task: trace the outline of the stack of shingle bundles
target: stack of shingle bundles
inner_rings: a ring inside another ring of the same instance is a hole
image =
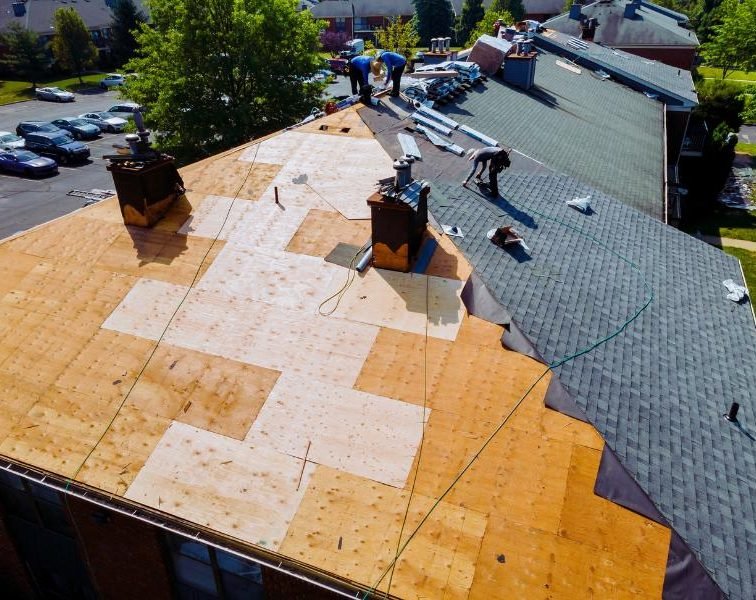
[[[481,73],[480,66],[476,63],[472,62],[450,61],[444,65],[449,70],[454,70],[458,72],[463,85],[473,85],[486,78]]]
[[[423,80],[412,84],[403,90],[403,94],[413,100],[422,103],[428,99],[428,80]]]

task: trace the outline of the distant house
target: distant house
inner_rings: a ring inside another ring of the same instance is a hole
[[[346,33],[350,36],[371,39],[375,30],[383,27],[388,19],[399,17],[406,22],[416,13],[412,0],[325,0],[309,7],[313,16],[328,22],[328,31]],[[524,0],[525,18],[544,20],[559,13],[563,6],[563,0]],[[451,0],[452,7],[456,15],[461,14],[464,0]],[[484,0],[484,6],[488,6],[491,0]]]
[[[90,32],[93,41],[101,54],[108,54],[110,49],[111,25],[113,18],[112,9],[116,0],[85,0],[78,2],[74,0],[32,0],[22,2],[13,2],[11,10],[0,11],[0,30],[4,30],[12,23],[18,23],[27,29],[37,33],[42,38],[49,41],[55,34],[53,26],[53,16],[56,10],[60,8],[71,7],[76,9]],[[142,0],[134,0],[135,7],[146,14],[147,10]]]
[[[696,33],[691,28],[687,16],[643,0],[634,0],[629,3],[619,0],[601,0],[592,4],[586,5],[574,4],[569,12],[560,15],[546,22],[548,28],[647,58],[660,61],[671,66],[689,70],[693,65],[699,43]],[[594,28],[583,27],[591,19],[597,20]]]

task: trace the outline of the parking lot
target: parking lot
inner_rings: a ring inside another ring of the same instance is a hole
[[[0,239],[63,215],[83,206],[85,199],[68,195],[71,190],[113,189],[111,176],[106,170],[106,161],[101,157],[115,152],[113,143],[123,143],[124,135],[103,133],[99,138],[86,142],[91,151],[90,161],[80,165],[60,166],[58,175],[40,179],[12,175],[0,174]],[[93,88],[90,93],[77,93],[75,103],[59,103],[34,100],[8,105],[0,106],[0,131],[14,132],[18,123],[27,120],[39,120],[48,121],[58,118],[77,115],[87,112],[104,110],[121,101],[116,91],[106,92]]]

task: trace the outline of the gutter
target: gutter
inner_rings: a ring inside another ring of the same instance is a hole
[[[664,210],[663,219],[664,223],[668,225],[669,217],[668,184],[668,170],[667,135],[667,107],[664,103],[662,116],[663,122],[663,159],[662,172],[663,180],[662,189],[664,201]]]
[[[214,539],[224,534],[209,535],[205,531],[211,531],[172,516],[170,518],[159,512],[131,502],[124,498],[116,500],[113,496],[97,490],[85,488],[81,483],[66,483],[51,475],[17,463],[11,462],[4,456],[0,462],[0,469],[60,493],[161,529],[182,537],[200,542],[243,559],[252,561],[306,583],[328,591],[340,597],[355,600],[360,600],[372,592],[369,588],[339,580],[325,573],[321,573],[306,565],[290,560],[282,560],[279,555],[256,548],[254,553],[245,553]]]

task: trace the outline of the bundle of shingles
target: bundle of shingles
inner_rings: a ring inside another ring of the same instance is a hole
[[[414,83],[404,89],[404,94],[411,99],[423,103],[429,101],[443,104],[451,100],[458,95],[465,92],[485,78],[481,73],[479,66],[475,63],[468,63],[460,61],[449,61],[441,63],[419,67],[415,72],[426,77]],[[434,77],[433,73],[440,74]]]

